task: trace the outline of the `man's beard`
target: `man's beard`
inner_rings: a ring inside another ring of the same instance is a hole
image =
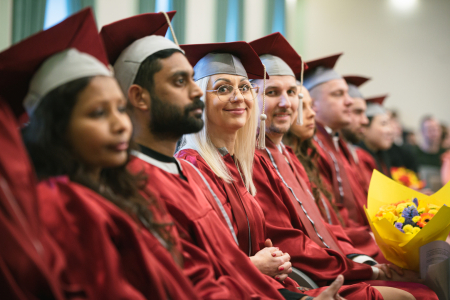
[[[344,139],[350,143],[354,144],[358,144],[361,140],[359,136],[349,129],[345,128],[344,127],[341,131],[344,138]]]
[[[204,123],[202,119],[191,115],[191,112],[196,109],[204,109],[205,106],[203,101],[198,98],[194,99],[193,103],[188,105],[183,108],[168,103],[161,99],[153,93],[150,93],[151,99],[151,118],[149,126],[151,132],[155,135],[165,139],[170,138],[179,139],[184,134],[195,133],[199,131],[203,128]]]
[[[291,128],[287,127],[286,129],[281,126],[276,126],[272,119],[272,121],[268,128],[266,126],[266,131],[267,133],[286,134],[289,130]],[[277,111],[272,115],[274,115],[277,113],[284,113],[289,111],[286,109],[282,109]]]

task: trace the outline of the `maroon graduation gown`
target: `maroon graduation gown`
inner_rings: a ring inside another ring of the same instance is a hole
[[[324,222],[318,207],[313,197],[308,185],[301,174],[306,174],[305,169],[292,152],[289,147],[282,146],[282,154],[275,144],[266,136],[266,149],[257,151],[269,161],[277,170],[283,179],[290,188],[302,205],[295,199],[292,193],[290,193],[292,203],[295,208],[304,227],[307,231],[307,235],[321,247],[326,247],[325,245],[333,249],[346,255],[353,254],[366,254],[353,247],[351,240],[345,233],[341,227],[328,224]],[[314,227],[309,219],[310,218],[314,223]],[[327,205],[326,210],[330,209]],[[306,211],[308,215],[305,214],[304,210]]]
[[[369,183],[373,173],[373,170],[377,170],[383,173],[384,174],[389,174],[389,171],[384,163],[382,163],[381,168],[382,166],[382,170],[379,169],[375,160],[371,154],[365,150],[359,147],[356,149],[356,153],[358,157],[360,166],[363,174]]]
[[[273,243],[283,251],[289,253],[294,266],[305,271],[303,267],[305,264],[309,270],[313,272],[322,272],[323,269],[315,270],[315,263],[322,259],[323,255],[318,258],[312,263],[309,262],[311,258],[317,257],[317,250],[321,248],[307,237],[303,234],[302,238],[307,241],[307,245],[314,245],[314,249],[310,249],[308,258],[304,257],[301,250],[304,246],[291,240],[285,243],[280,241],[280,236],[287,233],[286,237],[296,237],[295,233],[290,233],[288,228],[285,233],[281,227],[280,231],[275,230],[273,235],[270,235],[269,231],[274,225],[262,213],[259,201],[255,201],[255,198],[247,191],[234,161],[230,154],[223,155],[224,161],[235,181],[229,184],[218,178],[205,161],[195,150],[189,149],[180,151],[177,156],[186,160],[194,164],[208,177],[210,182],[215,185],[219,191],[219,196],[228,214],[235,224],[239,222],[238,218],[244,218],[245,223],[249,220],[250,227],[252,232],[251,240],[257,239],[252,243],[252,247],[260,247],[257,249],[253,249],[252,254],[262,247],[266,238],[272,239]],[[357,284],[350,286],[345,286],[340,290],[340,294],[349,299],[355,299],[359,297],[366,299],[382,299],[377,291],[365,284]],[[248,237],[245,233],[249,230],[247,225],[234,225],[238,235],[244,235]],[[360,275],[364,273],[370,278],[372,274],[370,266],[364,265],[361,269]],[[281,207],[271,206],[272,211],[271,215],[275,215],[275,212]],[[257,154],[255,157],[255,165],[259,159],[264,159]],[[329,280],[335,280],[332,274],[329,278],[325,279],[323,283]],[[329,260],[322,263],[323,268],[328,263],[333,263]],[[245,253],[249,249],[240,247]],[[340,260],[348,260],[344,257],[340,256]],[[340,274],[341,268],[336,274],[336,276]],[[320,291],[314,291],[316,296]],[[243,212],[237,213],[240,209]],[[266,231],[265,222],[268,232]]]
[[[18,125],[8,105],[0,99],[0,239],[0,298],[5,299],[63,299],[63,288],[60,280],[65,268],[65,262],[64,258],[39,220],[35,178],[33,170],[19,133]]]
[[[130,217],[116,206],[93,191],[85,187],[71,181],[64,176],[49,179],[40,183],[38,187],[40,210],[40,215],[45,225],[55,239],[67,258],[68,280],[83,289],[87,299],[199,299],[192,285],[175,262],[170,254],[155,237],[144,228],[135,223]]]
[[[314,142],[319,154],[318,166],[321,173],[327,184],[332,187],[334,198],[343,218],[344,216],[346,224],[356,224],[364,226],[368,226],[367,220],[361,203],[367,202],[365,193],[359,181],[355,176],[348,161],[344,160],[341,153],[343,148],[343,142],[339,141],[339,152],[336,148],[332,137],[319,122],[317,124],[317,131],[314,138]]]
[[[134,157],[129,164],[129,169],[134,173],[142,172],[148,176],[147,189],[158,198],[164,201],[169,213],[172,217],[182,240],[184,264],[184,272],[190,278],[201,297],[207,299],[284,299],[277,290],[285,287],[270,277],[264,275],[255,267],[246,254],[242,253],[226,225],[223,215],[215,213],[221,209],[212,207],[215,201],[209,187],[205,183],[194,166],[183,160],[178,161],[182,174],[187,180],[181,179],[179,174],[170,173],[151,163],[148,156],[137,152],[138,157]]]
[[[387,262],[379,249],[379,248],[365,227],[349,227],[343,228],[336,213],[324,195],[322,195],[322,201],[318,203],[321,204],[322,208],[318,213],[325,212],[322,216],[327,223],[327,227],[332,231],[335,236],[339,241],[339,246],[343,249],[345,254],[364,254],[372,257],[380,263]],[[294,166],[296,171],[295,176],[300,178],[299,182],[302,181],[306,183],[306,186],[312,194],[311,183],[303,166],[289,146],[283,146],[283,156],[290,161],[290,166]],[[279,152],[272,142],[266,142],[267,147],[274,153],[276,149]],[[280,165],[285,161],[280,159],[281,153],[276,155],[278,155],[280,163],[276,163]],[[285,168],[286,178],[289,178],[289,169]],[[311,199],[311,202],[315,203],[310,196],[306,199]]]

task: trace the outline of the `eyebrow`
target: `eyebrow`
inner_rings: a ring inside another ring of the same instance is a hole
[[[232,82],[226,78],[217,78],[219,79],[215,80],[213,84],[214,84],[219,81],[222,81],[220,80],[230,83]]]
[[[178,71],[174,73],[173,73],[171,77],[175,77],[179,76],[188,77],[190,76],[190,73],[186,71]]]

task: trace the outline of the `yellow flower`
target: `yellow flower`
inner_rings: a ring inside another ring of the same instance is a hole
[[[404,226],[403,229],[405,232],[406,233],[412,234],[413,230],[413,226],[409,224],[408,224]]]
[[[418,227],[414,227],[413,230],[413,234],[418,234],[416,233],[420,232],[420,228]]]
[[[415,203],[413,202],[409,202],[405,203],[407,207],[412,206],[414,205],[415,207]]]
[[[439,207],[437,205],[433,204],[428,204],[428,209],[433,210],[431,209],[436,209]]]
[[[393,223],[399,218],[393,214],[395,213],[389,212],[385,213],[383,213],[383,217],[389,221],[391,223]]]
[[[397,222],[402,223],[406,222],[405,221],[405,218],[403,217],[399,217],[397,221]]]
[[[423,214],[425,211],[425,207],[421,207],[423,208],[419,208],[418,211],[419,214]]]
[[[420,216],[416,216],[412,218],[412,220],[415,224],[416,223],[422,218]]]
[[[404,209],[408,206],[407,203],[400,203],[402,204],[398,204],[396,208],[396,212],[399,214],[401,214]]]
[[[430,214],[436,215],[435,214],[439,211],[435,209],[431,209],[427,212]]]

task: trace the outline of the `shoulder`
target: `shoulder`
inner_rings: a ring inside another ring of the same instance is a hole
[[[189,162],[193,165],[198,168],[199,166],[199,162],[201,162],[203,160],[197,151],[193,149],[183,149],[181,150],[175,154],[175,157],[181,160],[180,164],[181,163],[183,163],[182,160],[188,161]]]

